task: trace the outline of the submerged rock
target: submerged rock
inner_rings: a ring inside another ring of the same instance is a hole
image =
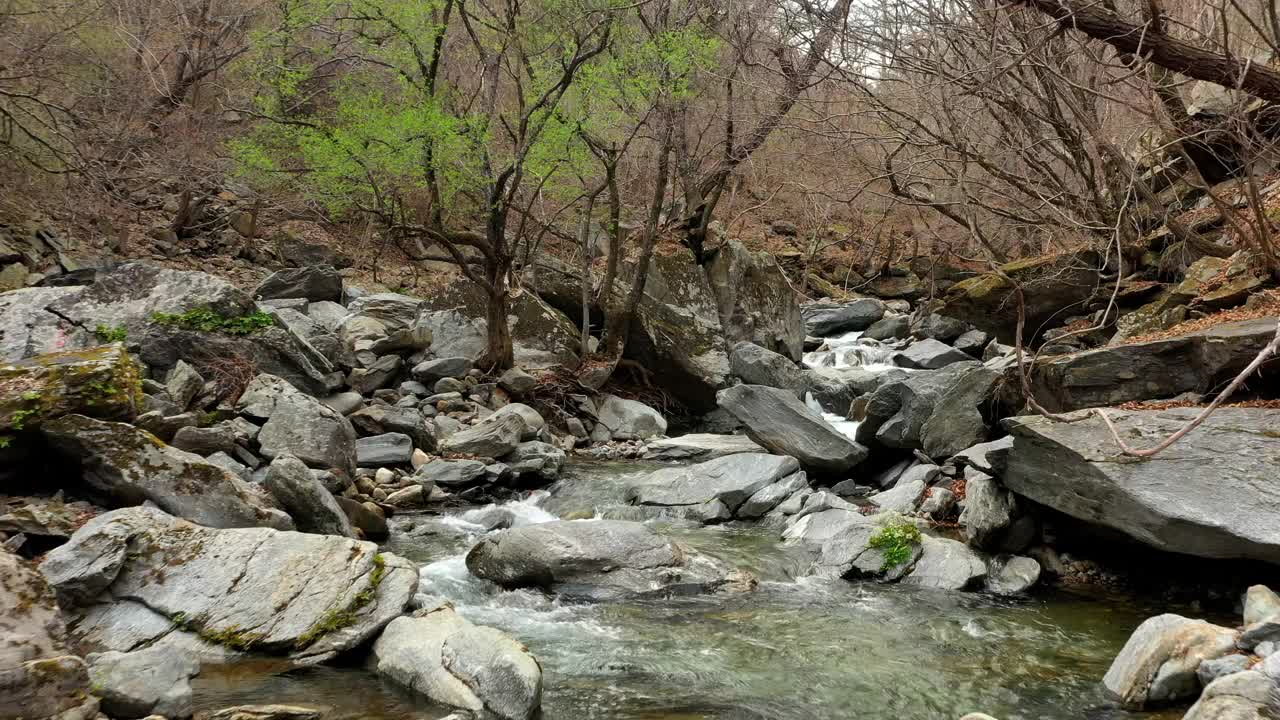
[[[88,522],[66,544],[50,551],[39,568],[76,618],[75,635],[89,647],[126,652],[149,646],[171,645],[197,655],[224,657],[229,653],[254,652],[323,659],[363,643],[404,610],[418,584],[417,566],[368,543],[335,536],[276,531],[264,528],[219,530],[202,527],[149,508],[130,508],[106,513]]]
[[[509,588],[536,587],[565,595],[601,599],[621,595],[704,591],[715,589],[730,581],[731,572],[717,560],[685,548],[639,522],[604,520],[558,521],[509,529],[482,539],[467,555],[466,564],[473,575]]]
[[[526,647],[499,630],[471,624],[446,605],[420,615],[396,618],[387,626],[373,646],[369,663],[376,672],[439,703],[502,720],[529,720],[539,712],[542,693],[542,673],[540,665]]]
[[[1015,417],[1004,422],[1015,439],[1003,483],[1018,494],[1083,521],[1116,529],[1156,549],[1211,558],[1246,558],[1280,564],[1280,485],[1275,480],[1274,458],[1280,451],[1280,411],[1243,408],[1220,408],[1199,427],[1153,458],[1123,457],[1102,420],[1096,417],[1074,423],[1056,423],[1040,417]],[[1128,444],[1139,447],[1152,447],[1186,424],[1199,412],[1197,408],[1177,408],[1163,411],[1111,411],[1111,418]]]
[[[746,425],[748,436],[771,452],[796,458],[805,469],[822,472],[845,472],[866,458],[867,450],[832,428],[824,419],[787,391],[755,385],[740,385],[720,392],[717,398],[721,405]]]

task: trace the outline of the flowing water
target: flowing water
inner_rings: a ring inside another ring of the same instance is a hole
[[[532,648],[545,671],[544,718],[548,720],[804,719],[956,719],[967,712],[983,711],[1005,720],[1071,720],[1131,717],[1108,708],[1097,683],[1133,628],[1158,609],[1115,600],[1049,593],[1017,600],[803,577],[809,556],[777,542],[777,532],[753,527],[699,527],[657,519],[653,526],[687,544],[755,573],[762,581],[755,592],[589,604],[564,604],[534,590],[505,591],[468,575],[463,555],[483,533],[474,510],[453,515],[398,518],[388,549],[423,564],[421,591],[449,599],[470,621],[501,628]],[[330,718],[442,718],[448,713],[398,690],[359,667],[320,667],[279,673],[267,665],[206,670],[196,681],[199,710],[251,702],[290,702],[331,706]],[[624,487],[654,466],[634,463],[573,464],[556,487],[505,506],[516,525],[543,522],[562,516],[636,517],[634,510],[621,506]]]
[[[448,600],[471,622],[501,628],[531,648],[544,668],[544,720],[936,720],[954,720],[976,710],[1007,720],[1072,720],[1137,718],[1108,705],[1098,681],[1135,626],[1151,615],[1172,610],[1131,601],[1051,592],[1015,599],[805,577],[811,558],[803,549],[780,544],[776,530],[737,526],[700,527],[673,521],[621,503],[628,483],[659,466],[633,462],[573,464],[556,486],[520,501],[441,516],[398,517],[386,549],[422,564],[421,592]],[[512,525],[534,524],[566,517],[602,517],[650,521],[662,533],[755,574],[761,582],[755,592],[586,604],[564,603],[535,590],[506,591],[468,574],[464,555],[486,531],[480,521],[493,512],[508,513]],[[358,667],[281,668],[251,665],[205,670],[196,681],[198,710],[243,703],[288,702],[329,706],[328,720],[436,720],[449,714]],[[865,339],[857,332],[830,339],[803,359],[811,368],[888,370],[895,346]],[[839,431],[853,438],[858,423],[825,411],[810,397],[805,400]],[[1172,720],[1182,713],[1142,714],[1145,720]]]

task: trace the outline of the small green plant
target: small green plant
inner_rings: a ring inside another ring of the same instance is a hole
[[[921,543],[921,532],[915,525],[904,519],[898,518],[890,518],[878,532],[871,537],[868,543],[869,547],[880,550],[884,557],[881,571],[886,572],[910,560],[912,553],[912,546]]]
[[[274,319],[266,313],[259,311],[240,316],[226,317],[208,307],[192,309],[180,314],[164,313],[158,312],[153,314],[152,321],[158,324],[205,332],[220,332],[233,335],[249,335],[259,330],[274,325]]]
[[[14,430],[22,430],[27,420],[39,413],[38,409],[23,409],[12,412],[10,422],[10,428]]]
[[[99,324],[93,331],[98,340],[104,343],[110,343],[123,342],[127,341],[127,327],[123,325],[111,326]]]
[[[6,449],[10,447],[13,441],[13,436],[7,435],[0,435],[0,450]]]

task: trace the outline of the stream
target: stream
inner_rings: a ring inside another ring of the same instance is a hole
[[[1139,717],[1110,709],[1099,689],[1100,678],[1134,627],[1149,615],[1170,610],[1125,600],[1044,591],[1022,600],[804,577],[808,556],[777,541],[777,531],[738,525],[704,527],[654,519],[655,528],[689,545],[756,573],[761,582],[756,592],[590,604],[561,603],[535,590],[504,591],[467,573],[463,556],[485,530],[466,519],[493,507],[444,516],[399,516],[386,549],[423,564],[421,591],[450,600],[469,621],[502,629],[530,647],[544,668],[544,720],[606,718],[619,720],[736,719],[818,720],[843,718],[956,720],[966,712],[983,711],[1005,720],[1070,720]],[[405,694],[360,667],[315,667],[276,673],[268,666],[238,666],[204,671],[194,682],[198,710],[237,704],[275,702],[325,705],[332,709],[329,719],[437,719],[450,712]],[[636,509],[621,505],[625,487],[655,463],[574,463],[551,489],[505,505],[516,525],[548,521],[567,514],[637,519]],[[1181,717],[1178,712],[1140,715],[1150,720]]]
[[[1182,710],[1136,715],[1112,709],[1101,692],[1100,679],[1134,627],[1151,615],[1172,610],[1135,600],[1041,590],[1029,597],[1016,599],[805,577],[811,556],[779,542],[777,530],[735,524],[704,527],[657,517],[622,503],[626,486],[660,465],[638,462],[572,462],[559,482],[520,501],[444,515],[401,515],[392,520],[393,536],[384,548],[422,564],[420,592],[448,600],[470,621],[504,630],[531,648],[544,669],[544,720],[693,720],[954,720],[977,710],[1005,720],[1159,719],[1180,718]],[[476,520],[503,512],[515,526],[562,518],[598,517],[649,521],[660,532],[757,575],[761,583],[754,592],[582,604],[563,603],[533,590],[506,591],[468,574],[464,555],[486,531]],[[245,703],[278,702],[328,706],[328,720],[442,718],[451,712],[409,695],[360,667],[328,666],[291,670],[243,665],[205,670],[194,682],[198,711]],[[894,347],[851,334],[832,339],[804,359],[811,368],[886,370]],[[824,412],[829,423],[852,437],[858,423]]]

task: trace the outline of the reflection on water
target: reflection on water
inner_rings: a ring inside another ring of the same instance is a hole
[[[776,543],[776,534],[762,529],[659,524],[655,526],[691,546],[755,573],[762,581],[756,592],[593,604],[562,603],[535,591],[504,591],[467,574],[463,554],[484,531],[464,515],[447,519],[414,518],[411,532],[397,532],[387,549],[424,562],[421,591],[450,599],[470,621],[504,629],[533,649],[545,671],[544,718],[634,720],[692,718],[794,720],[956,719],[967,712],[984,711],[1004,720],[1070,720],[1136,717],[1108,708],[1097,683],[1134,626],[1157,609],[1059,594],[1016,600],[804,577],[809,556]],[[316,668],[271,678],[246,672],[233,681],[206,674],[198,682],[200,707],[247,702],[321,703],[339,708],[336,717],[439,718],[445,713],[410,698],[357,668]],[[654,466],[615,463],[579,466],[551,492],[509,507],[516,525],[563,515],[613,514],[629,481]],[[1177,710],[1165,716],[1144,714],[1147,719],[1180,717]],[[360,715],[341,714],[351,707],[363,708]]]

